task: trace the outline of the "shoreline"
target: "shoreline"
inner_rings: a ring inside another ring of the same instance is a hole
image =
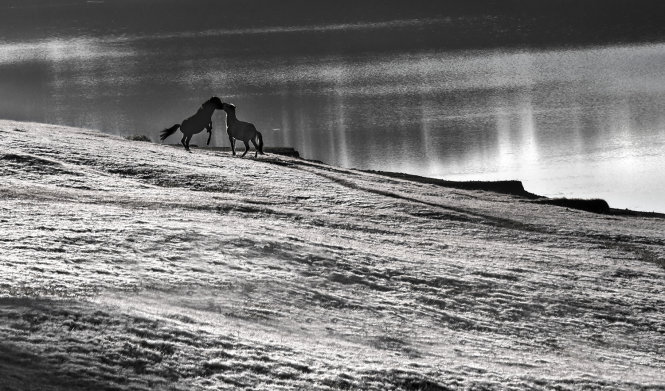
[[[529,192],[524,187],[522,181],[518,180],[478,181],[454,181],[405,173],[379,170],[351,168],[354,170],[394,178],[420,183],[431,184],[443,187],[467,190],[478,190],[518,196],[529,200],[535,203],[546,204],[594,213],[616,216],[627,216],[665,219],[665,213],[641,211],[637,210],[614,208],[610,206],[608,202],[603,199],[597,198],[588,199],[560,197],[552,198]],[[285,147],[265,147],[265,152],[292,157],[305,161],[334,166],[319,160],[303,158],[294,147]],[[191,145],[190,147],[203,150],[230,152],[231,147],[214,147]],[[162,144],[174,147],[181,147],[180,144]]]
[[[487,181],[451,181],[442,179],[426,177],[410,174],[396,172],[369,170],[359,170],[361,171],[396,178],[404,179],[421,183],[433,184],[444,187],[454,188],[468,190],[481,190],[513,195],[529,199],[533,202],[552,205],[602,214],[612,215],[646,217],[657,218],[665,218],[665,213],[640,211],[628,209],[612,208],[604,199],[554,198],[538,195],[525,190],[521,181],[517,180]]]

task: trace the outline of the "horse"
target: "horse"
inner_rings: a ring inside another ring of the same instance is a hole
[[[223,109],[223,104],[220,98],[216,97],[212,97],[203,104],[194,115],[186,119],[180,124],[176,124],[169,128],[162,130],[160,134],[160,140],[164,140],[179,129],[183,134],[181,141],[186,151],[190,151],[189,146],[190,141],[193,135],[199,133],[205,129],[209,132],[208,145],[210,142],[210,138],[212,134],[212,115],[216,109]]]
[[[256,130],[255,126],[251,123],[238,120],[235,113],[235,105],[227,103],[222,103],[222,109],[226,114],[227,133],[230,141],[233,155],[236,156],[235,147],[235,140],[240,140],[244,142],[245,150],[241,157],[244,157],[250,149],[249,142],[250,140],[255,148],[255,158],[259,154],[264,155],[262,134]]]

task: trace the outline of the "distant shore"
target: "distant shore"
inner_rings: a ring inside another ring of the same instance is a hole
[[[522,182],[518,180],[480,181],[453,181],[404,173],[378,170],[357,169],[364,172],[421,183],[432,184],[444,187],[468,190],[479,190],[512,195],[528,199],[536,203],[547,204],[595,213],[611,215],[647,217],[652,218],[665,218],[665,213],[639,211],[627,209],[612,208],[604,199],[552,198],[535,194],[525,190]],[[292,147],[265,147],[264,152],[297,158],[318,163],[328,164],[322,161],[302,158],[297,150]],[[231,147],[201,147],[193,144],[192,148],[224,152],[231,152]],[[180,144],[166,144],[175,147],[180,147]],[[244,151],[242,147],[236,150]]]
[[[603,199],[552,198],[538,195],[525,190],[521,181],[516,180],[494,181],[452,181],[434,178],[425,177],[409,174],[383,171],[367,170],[362,171],[423,183],[434,184],[439,186],[469,190],[482,190],[514,195],[530,199],[534,202],[553,205],[603,214],[660,218],[665,218],[665,214],[654,212],[634,211],[634,210],[613,208]]]

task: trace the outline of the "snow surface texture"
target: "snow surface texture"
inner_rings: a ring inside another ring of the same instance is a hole
[[[176,148],[128,140],[89,130],[0,120],[0,209],[0,377],[3,389],[81,390],[356,389],[392,390],[489,389],[663,389],[665,382],[665,223],[664,219],[597,215],[489,192],[455,190],[273,155],[250,159],[233,158],[227,153]]]

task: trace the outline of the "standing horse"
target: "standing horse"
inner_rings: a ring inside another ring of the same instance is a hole
[[[255,126],[251,123],[238,120],[235,113],[235,107],[233,104],[223,103],[221,109],[225,111],[227,116],[226,120],[227,126],[227,132],[231,145],[232,152],[234,156],[236,155],[235,148],[235,140],[240,140],[244,142],[245,150],[241,157],[245,156],[249,150],[249,141],[251,141],[255,148],[255,156],[256,158],[258,153],[264,155],[262,134],[256,130]],[[258,146],[256,141],[256,140],[258,140]]]
[[[193,135],[199,133],[205,129],[210,133],[208,140],[209,145],[212,128],[212,123],[211,118],[215,109],[223,109],[223,104],[219,97],[213,97],[202,104],[202,105],[194,115],[186,119],[180,124],[176,124],[169,128],[163,130],[160,134],[160,140],[164,140],[171,135],[176,132],[179,128],[183,135],[181,142],[187,151],[190,151],[189,146],[190,141]]]

